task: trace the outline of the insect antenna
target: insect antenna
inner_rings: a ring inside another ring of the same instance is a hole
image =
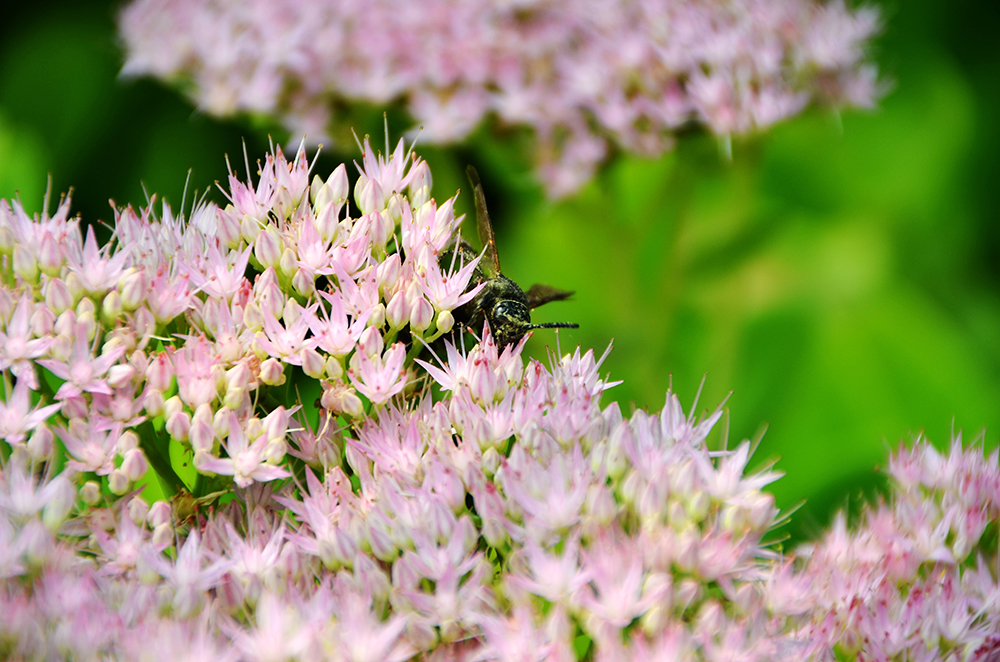
[[[579,328],[579,325],[575,323],[555,322],[554,323],[532,324],[527,327],[529,329],[552,328]]]

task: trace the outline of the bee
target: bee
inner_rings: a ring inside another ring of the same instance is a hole
[[[557,323],[531,324],[530,311],[548,302],[564,300],[570,297],[574,292],[560,290],[547,285],[533,285],[526,293],[513,281],[501,272],[494,232],[486,206],[485,195],[476,169],[470,164],[466,170],[472,186],[476,212],[478,234],[484,249],[482,258],[473,273],[467,291],[484,282],[483,287],[474,298],[454,311],[455,322],[467,327],[481,325],[484,319],[488,322],[500,352],[509,345],[516,344],[529,330],[541,328],[578,328],[578,324],[561,322]],[[442,264],[456,257],[466,264],[475,259],[476,253],[464,239],[460,239],[455,249],[457,256],[450,251],[444,254],[441,259]]]

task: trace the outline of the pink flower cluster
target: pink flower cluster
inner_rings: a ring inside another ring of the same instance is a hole
[[[255,186],[231,176],[228,206],[201,205],[187,219],[118,209],[113,241],[102,247],[68,215],[68,201],[33,220],[17,204],[0,203],[0,363],[4,388],[0,420],[0,657],[15,659],[258,660],[682,660],[997,659],[1000,607],[995,539],[1000,489],[999,459],[956,447],[946,459],[925,443],[898,453],[892,464],[897,493],[852,534],[842,522],[797,561],[783,557],[764,541],[779,515],[764,487],[778,477],[772,470],[746,474],[750,447],[710,451],[705,441],[721,411],[700,420],[685,415],[672,393],[661,413],[624,416],[617,405],[600,403],[608,382],[591,350],[524,363],[521,343],[499,351],[487,329],[471,350],[440,336],[453,326],[452,310],[468,296],[469,264],[442,271],[436,256],[454,242],[460,218],[428,197],[430,170],[400,146],[385,158],[366,147],[354,193],[358,218],[350,211],[345,167],[325,179],[313,175],[303,154],[289,164],[279,153],[264,160]],[[162,485],[168,499],[150,499],[149,481]]]
[[[997,660],[1000,656],[1000,560],[997,553],[997,523],[1000,518],[1000,456],[995,450],[987,459],[977,450],[963,450],[960,438],[946,457],[924,441],[909,449],[902,446],[890,461],[890,473],[895,483],[891,501],[867,512],[861,525],[851,532],[841,516],[822,540],[800,550],[806,562],[800,576],[788,583],[810,596],[812,621],[802,632],[827,653],[819,659],[918,660]]]
[[[880,24],[875,9],[848,10],[843,0],[754,0],[739,3],[720,0],[544,0],[513,2],[486,0],[434,0],[430,2],[274,0],[199,2],[195,0],[135,0],[120,15],[120,29],[127,51],[126,73],[184,80],[201,108],[213,114],[262,113],[280,118],[293,133],[321,137],[339,122],[333,108],[345,102],[402,103],[431,142],[460,141],[489,114],[507,125],[531,127],[536,133],[538,174],[553,197],[571,193],[587,181],[611,147],[656,155],[670,147],[675,130],[696,122],[723,136],[765,127],[798,112],[810,102],[870,106],[881,93],[875,70],[864,50]]]

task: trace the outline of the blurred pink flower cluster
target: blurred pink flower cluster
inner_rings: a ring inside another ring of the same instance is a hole
[[[124,72],[182,81],[202,109],[213,114],[252,112],[276,116],[294,133],[320,140],[338,121],[335,107],[346,102],[402,103],[431,143],[464,139],[489,113],[505,125],[530,127],[536,133],[538,174],[551,196],[564,196],[581,187],[612,148],[656,155],[671,147],[673,133],[691,123],[703,125],[722,137],[766,127],[814,102],[837,105],[871,106],[880,93],[876,71],[864,51],[880,25],[874,8],[849,10],[842,0],[752,0],[744,3],[721,0],[544,0],[512,2],[489,0],[435,0],[431,2],[268,0],[202,2],[195,0],[135,0],[120,15],[120,31],[128,53]]]
[[[470,350],[443,338],[469,283],[469,265],[442,274],[437,255],[454,242],[460,218],[428,197],[428,166],[401,148],[379,157],[366,145],[354,191],[357,219],[346,200],[350,188],[344,166],[324,179],[312,173],[305,157],[267,156],[253,185],[231,176],[226,208],[201,204],[188,218],[119,209],[112,241],[101,247],[61,203],[55,214],[30,219],[17,204],[0,203],[0,366],[4,386],[0,417],[0,656],[14,659],[271,660],[683,660],[997,659],[1000,610],[995,539],[1000,487],[998,459],[956,447],[946,458],[924,443],[898,453],[891,465],[897,491],[853,533],[842,523],[795,561],[765,543],[779,515],[764,487],[779,476],[774,471],[746,472],[751,444],[711,451],[705,441],[721,411],[700,420],[685,414],[672,393],[659,415],[638,411],[628,417],[600,400],[610,386],[592,351],[553,355],[548,366],[521,358],[523,342],[499,351],[487,329]],[[168,498],[152,499],[150,481],[160,483]]]

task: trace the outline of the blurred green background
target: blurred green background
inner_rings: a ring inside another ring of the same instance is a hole
[[[883,5],[886,26],[874,54],[893,89],[876,111],[812,111],[763,135],[734,141],[732,162],[722,158],[717,140],[698,131],[681,136],[676,150],[654,161],[618,156],[575,198],[551,204],[532,180],[525,132],[495,135],[486,127],[456,149],[419,148],[432,165],[439,200],[467,187],[462,172],[470,161],[480,169],[496,228],[504,271],[523,285],[544,282],[578,291],[574,300],[538,310],[539,321],[579,321],[580,331],[561,332],[562,349],[579,344],[601,353],[613,338],[615,346],[603,369],[624,382],[607,393],[628,412],[633,406],[658,410],[670,385],[689,409],[704,377],[699,412],[726,400],[727,415],[716,443],[764,435],[753,462],[775,461],[786,474],[772,489],[785,509],[805,501],[786,530],[794,542],[817,534],[837,509],[852,507],[883,488],[879,472],[890,448],[923,433],[943,449],[956,431],[995,447],[1000,420],[1000,205],[993,189],[1000,164],[1000,50],[995,39],[1000,23],[993,2],[932,0]],[[196,190],[222,202],[213,182],[226,179],[225,154],[241,165],[244,141],[252,161],[263,155],[270,134],[285,142],[280,130],[248,117],[226,122],[197,113],[181,95],[150,80],[119,80],[122,58],[114,33],[115,2],[50,2],[7,8],[0,29],[0,198],[18,195],[29,211],[40,211],[48,173],[57,194],[73,186],[73,207],[88,223],[112,219],[107,199],[141,205],[153,191],[179,207],[190,168],[189,205]],[[358,154],[352,143],[324,150],[318,173]],[[358,128],[381,137],[381,108],[358,111]],[[554,332],[542,330],[531,340],[531,353],[542,358]],[[396,136],[407,125],[395,110],[389,117]]]

